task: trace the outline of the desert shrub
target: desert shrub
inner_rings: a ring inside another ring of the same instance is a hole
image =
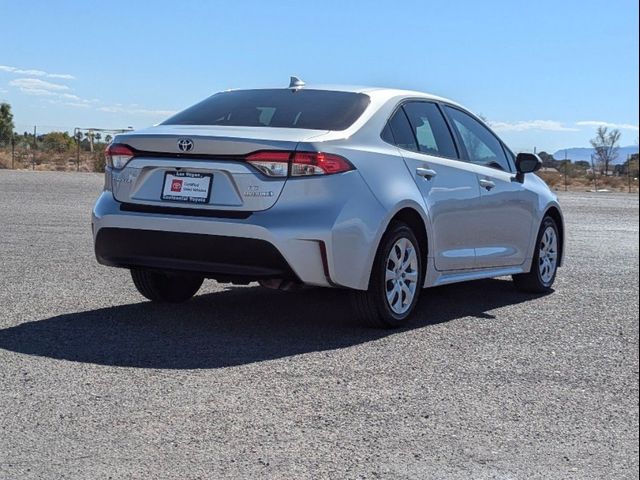
[[[93,171],[96,172],[104,172],[105,170],[106,161],[105,159],[104,152],[105,151],[101,150],[94,154]]]

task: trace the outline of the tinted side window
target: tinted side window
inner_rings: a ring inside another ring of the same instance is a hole
[[[418,148],[421,152],[451,158],[458,158],[453,139],[446,123],[439,109],[435,104],[426,102],[413,102],[403,105],[418,143]]]
[[[382,133],[382,139],[388,143],[396,145],[401,148],[409,150],[417,150],[414,136],[410,125],[401,107],[389,120],[385,128]]]
[[[505,153],[509,161],[511,167],[512,169],[515,165],[515,160],[516,160],[514,155],[509,149],[505,148],[504,149]]]
[[[461,111],[447,106],[446,110],[460,136],[471,162],[477,164],[507,171],[511,171],[511,169],[503,148],[498,139],[484,126],[472,117]]]

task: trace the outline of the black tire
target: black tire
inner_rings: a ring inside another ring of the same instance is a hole
[[[529,293],[546,293],[550,291],[555,280],[557,272],[557,262],[551,279],[545,282],[542,277],[540,271],[540,248],[543,235],[547,228],[552,227],[555,233],[559,248],[560,238],[558,232],[558,228],[553,218],[546,216],[542,220],[534,249],[532,262],[530,271],[528,273],[513,275],[512,278],[517,289]]]
[[[178,303],[186,301],[193,297],[202,285],[204,277],[196,275],[165,273],[167,272],[139,269],[131,269],[131,275],[134,283],[139,293],[153,302],[168,303]]]
[[[415,309],[422,288],[423,278],[423,261],[419,243],[414,233],[409,226],[401,222],[393,222],[382,238],[374,261],[368,290],[364,291],[357,290],[352,292],[352,299],[355,312],[360,321],[365,325],[376,328],[396,328],[406,325]],[[387,284],[385,277],[389,253],[397,241],[402,238],[406,238],[411,242],[417,255],[417,285],[413,299],[407,311],[401,314],[394,312],[389,304],[386,292]]]

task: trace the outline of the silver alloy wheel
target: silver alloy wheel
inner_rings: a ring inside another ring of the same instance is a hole
[[[387,258],[385,276],[386,294],[388,303],[392,311],[397,314],[404,314],[410,307],[415,296],[418,279],[418,259],[415,247],[409,239],[403,237],[397,240],[391,249]]]
[[[553,227],[549,226],[545,230],[540,241],[539,260],[539,269],[540,277],[543,283],[548,284],[553,280],[557,266],[557,259],[558,253],[557,244],[558,244],[556,231]]]

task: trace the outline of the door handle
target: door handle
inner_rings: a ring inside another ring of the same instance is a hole
[[[418,167],[416,170],[417,175],[418,175],[428,180],[429,180],[436,176],[437,172],[434,170],[426,168]]]
[[[482,187],[488,190],[488,191],[494,188],[496,185],[493,181],[486,179],[480,179],[479,182],[481,187]]]

